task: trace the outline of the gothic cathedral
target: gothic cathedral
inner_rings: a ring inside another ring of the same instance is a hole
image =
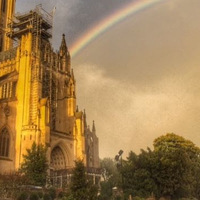
[[[47,155],[51,173],[73,169],[75,159],[82,159],[89,171],[93,172],[99,168],[99,163],[98,140],[96,133],[94,122],[91,130],[87,125],[85,112],[79,111],[76,104],[76,81],[71,67],[70,54],[67,47],[65,39],[65,35],[63,35],[59,51],[54,53],[50,40],[52,36],[52,16],[39,6],[25,14],[14,15],[15,5],[15,0],[0,0],[0,173],[12,172],[18,169],[23,161],[23,155],[26,154],[26,149],[31,148],[34,141],[37,144],[43,144],[47,146]]]

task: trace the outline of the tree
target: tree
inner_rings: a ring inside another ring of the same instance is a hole
[[[97,194],[98,190],[97,186],[93,185],[89,180],[86,174],[85,166],[81,160],[77,160],[79,161],[75,161],[75,167],[73,171],[72,182],[70,188],[73,199],[74,200],[96,200],[97,198]]]
[[[117,169],[116,164],[113,160],[114,159],[108,158],[104,158],[100,163],[101,165],[103,181],[102,180],[100,184],[101,186],[101,193],[99,198],[102,199],[106,200],[111,198],[112,196],[112,188],[118,186],[116,187],[120,187],[121,185],[121,175]]]
[[[116,164],[113,160],[114,159],[108,158],[104,158],[104,159],[100,161],[100,163],[102,171],[102,176],[104,180],[104,181],[108,181],[110,178],[115,177],[115,186],[119,183],[120,175],[117,169]]]
[[[159,160],[157,170],[153,171],[156,176],[154,178],[159,186],[159,191],[162,196],[169,196],[173,198],[189,197],[193,196],[197,197],[196,188],[198,188],[197,183],[197,177],[199,178],[198,174],[200,161],[199,157],[200,153],[200,149],[194,145],[191,141],[187,140],[180,136],[171,133],[165,135],[158,138],[154,141],[154,151]]]
[[[46,148],[42,145],[36,145],[35,141],[30,149],[27,149],[27,154],[22,156],[24,157],[24,161],[21,166],[20,172],[21,172],[28,178],[30,182],[29,183],[34,185],[43,186],[45,185],[46,181],[47,171],[48,167],[48,163],[46,155]]]
[[[87,182],[86,173],[84,165],[82,161],[78,160],[79,161],[75,161],[75,167],[73,171],[73,175],[72,179],[71,190],[74,200],[88,199],[87,198]]]
[[[148,151],[142,150],[141,149],[141,153],[137,156],[134,152],[130,152],[126,162],[125,160],[123,166],[123,167],[121,172],[123,177],[123,188],[126,198],[130,195],[134,196],[135,197],[137,196],[145,198],[149,197],[152,193],[156,194],[157,192],[157,187],[152,174],[151,172],[153,167],[153,163],[157,163],[156,162],[153,152],[149,149],[146,150]]]
[[[132,152],[130,152],[129,156],[126,161],[125,161],[121,172],[124,178],[123,188],[125,193],[133,196],[148,197],[153,193],[156,197],[166,197],[174,199],[177,199],[185,197],[189,198],[192,197],[199,199],[200,193],[200,156],[200,149],[194,145],[191,141],[187,140],[180,136],[170,133],[155,139],[154,144],[154,150],[149,149],[140,151],[142,152],[138,155]]]

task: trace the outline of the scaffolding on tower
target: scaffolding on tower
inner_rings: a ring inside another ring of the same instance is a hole
[[[51,94],[54,93],[53,90],[52,82],[53,77],[52,72],[53,74],[52,58],[48,59],[48,67],[44,67],[43,71],[49,73],[49,80],[44,81],[42,76],[41,69],[43,58],[42,54],[44,53],[44,44],[50,43],[52,37],[53,15],[49,13],[43,9],[41,3],[33,10],[27,13],[16,14],[14,18],[9,25],[10,31],[7,32],[7,36],[14,40],[20,40],[24,34],[32,33],[32,49],[31,53],[32,57],[31,66],[31,91],[35,92],[31,92],[30,105],[30,124],[35,124],[37,119],[37,107],[39,92],[39,87],[40,81],[47,85],[42,87],[49,88],[49,96],[50,104],[56,104],[52,101]],[[50,51],[50,57],[52,57],[52,53]]]

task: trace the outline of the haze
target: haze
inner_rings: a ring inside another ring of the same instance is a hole
[[[86,108],[88,123],[91,124],[95,119],[97,132],[100,142],[100,157],[114,157],[117,152],[122,148],[125,152],[126,156],[130,150],[138,152],[141,148],[152,147],[153,140],[157,137],[166,133],[171,132],[181,135],[200,146],[200,43],[200,1],[196,0],[168,0],[163,3],[147,9],[132,16],[120,23],[110,29],[81,51],[76,57],[72,58],[72,65],[74,69],[77,82],[77,97],[80,110]],[[84,27],[78,17],[76,23],[76,15],[82,8],[84,13],[91,8],[85,4],[91,0],[81,1],[76,0],[72,3],[63,0],[55,1],[51,0],[47,6],[50,10],[56,1],[57,10],[55,17],[62,20],[62,27],[60,21],[55,25],[54,40],[53,42],[56,49],[59,45],[62,32],[66,34],[67,39],[69,46],[84,32],[95,24],[95,19],[98,21],[123,5],[118,1],[96,17],[94,13],[86,17],[87,26]],[[30,5],[30,1],[18,0],[17,10],[29,9],[36,1]],[[102,1],[102,6],[106,8],[108,5]],[[66,10],[68,6],[69,14]]]

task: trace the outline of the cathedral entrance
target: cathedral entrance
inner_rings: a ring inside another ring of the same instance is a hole
[[[66,161],[65,156],[62,150],[59,146],[55,146],[57,147],[54,147],[51,153],[50,175],[50,179],[51,185],[55,186],[53,187],[61,188],[68,185],[70,182],[71,176],[66,168]]]
[[[52,150],[51,155],[51,167],[54,171],[63,170],[61,169],[66,169],[66,162],[64,154],[62,150],[59,146],[57,146]]]

